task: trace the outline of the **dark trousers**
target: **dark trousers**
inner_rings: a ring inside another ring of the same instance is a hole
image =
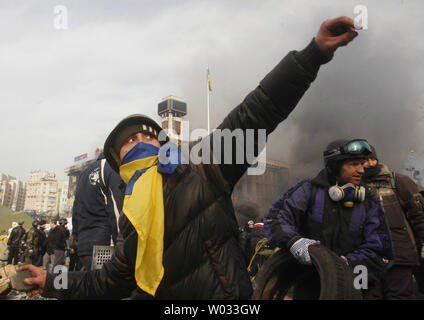
[[[9,252],[8,263],[9,264],[17,265],[18,261],[19,249],[19,247],[14,247],[10,246],[9,248]]]
[[[91,270],[92,260],[92,256],[79,256],[80,262],[81,262],[84,269],[84,271],[89,271]]]
[[[382,279],[374,284],[372,288],[364,295],[364,298],[368,300],[411,300],[415,299],[413,279],[412,276],[413,270],[413,266],[397,266],[395,265],[385,273]]]
[[[69,269],[69,271],[79,271],[82,267],[81,261],[76,253],[72,253],[74,254],[70,254]]]

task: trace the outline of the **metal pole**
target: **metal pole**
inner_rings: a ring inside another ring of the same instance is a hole
[[[209,73],[209,65],[207,65],[207,77],[206,81],[207,97],[207,127],[208,135],[210,132],[210,100],[209,91],[210,93],[209,86],[209,77],[208,79]]]

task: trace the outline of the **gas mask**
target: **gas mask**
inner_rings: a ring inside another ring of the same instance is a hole
[[[342,186],[335,185],[329,188],[328,192],[329,196],[332,200],[337,202],[341,201],[345,207],[349,207],[349,208],[354,206],[355,202],[360,202],[364,201],[365,197],[365,188],[362,186],[357,186],[351,183],[348,183]]]

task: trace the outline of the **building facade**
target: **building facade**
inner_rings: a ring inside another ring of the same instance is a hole
[[[15,180],[13,180],[8,183],[12,186],[13,199],[12,200],[11,206],[10,208],[14,211],[18,212],[19,211],[24,211],[26,192],[26,183],[21,181]]]
[[[57,212],[60,216],[64,216],[68,215],[69,211],[68,206],[68,190],[69,182],[67,181],[58,181],[57,203]]]
[[[14,177],[1,173],[0,174],[0,205],[6,207],[15,211],[20,211],[24,210],[25,197],[26,191],[26,184],[23,182],[18,180]]]
[[[57,214],[57,205],[58,183],[55,174],[45,171],[32,171],[30,174],[29,180],[27,184],[27,191],[25,201],[25,211],[36,211],[37,214],[55,215]]]

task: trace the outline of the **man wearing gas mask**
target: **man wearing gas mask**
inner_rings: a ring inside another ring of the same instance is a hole
[[[324,167],[315,178],[303,180],[287,191],[281,198],[271,205],[270,211],[264,219],[265,233],[271,243],[281,248],[286,247],[299,262],[306,265],[312,265],[308,250],[309,245],[320,244],[325,246],[340,256],[352,269],[358,265],[367,267],[369,287],[393,264],[394,256],[390,232],[383,212],[376,197],[360,184],[364,170],[363,166],[368,154],[372,152],[371,148],[366,140],[360,139],[349,140],[344,139],[331,142],[324,152]],[[320,284],[318,275],[311,267],[311,271],[295,284],[294,299],[313,299],[319,297]]]

